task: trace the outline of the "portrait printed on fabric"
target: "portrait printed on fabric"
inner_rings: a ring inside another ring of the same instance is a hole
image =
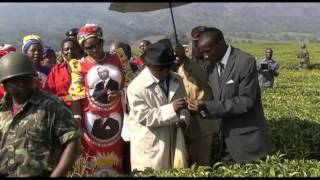
[[[109,102],[108,97],[108,92],[110,91],[119,90],[120,88],[122,77],[121,73],[117,67],[113,65],[109,64],[105,64],[103,65],[96,65],[89,70],[87,76],[88,85],[89,89],[87,96],[89,97],[90,104],[96,108],[102,108],[104,109],[109,108],[113,109],[112,108],[117,105],[117,104],[120,99],[119,99]]]
[[[112,113],[108,116],[107,117],[98,115],[99,114],[94,114],[89,111],[85,113],[85,128],[87,132],[87,134],[91,137],[87,139],[92,142],[94,144],[101,147],[110,146],[116,142],[118,141],[121,136],[122,118],[120,113],[116,112]]]

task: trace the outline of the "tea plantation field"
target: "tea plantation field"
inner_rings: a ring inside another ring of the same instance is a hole
[[[299,43],[245,43],[232,45],[252,54],[258,60],[264,57],[264,52],[266,48],[270,47],[274,50],[273,57],[280,65],[280,72],[279,76],[275,81],[274,88],[262,91],[263,105],[269,131],[272,137],[272,153],[264,160],[259,160],[241,165],[237,164],[229,166],[226,166],[214,160],[211,167],[206,167],[193,165],[191,168],[156,171],[149,169],[141,172],[135,171],[127,176],[140,177],[238,177],[315,177],[320,176],[320,72],[320,44],[306,44],[310,54],[311,69],[305,70],[298,70],[296,55],[300,45]],[[68,176],[83,176],[82,171],[84,162],[79,161],[75,166],[74,173],[70,172]],[[213,143],[214,148],[213,155],[217,154],[217,144]]]
[[[213,162],[213,166],[209,167],[203,167],[193,166],[189,168],[177,170],[177,169],[159,171],[147,170],[140,172],[134,171],[131,176],[192,177],[206,177],[210,176],[223,177],[313,177],[320,176],[320,73],[320,44],[306,44],[310,54],[311,69],[307,70],[298,70],[296,55],[300,45],[299,43],[277,43],[261,44],[251,43],[245,44],[241,44],[232,44],[236,47],[250,53],[258,59],[263,58],[265,49],[270,47],[274,50],[273,57],[280,65],[280,73],[275,82],[274,88],[265,90],[262,93],[264,109],[269,131],[272,137],[272,153],[264,161],[260,160],[242,165],[237,164],[229,166],[225,166],[218,162]]]

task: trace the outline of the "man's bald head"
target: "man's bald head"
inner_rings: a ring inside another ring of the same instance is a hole
[[[215,44],[221,41],[224,42],[225,42],[225,41],[222,31],[221,31],[218,29],[214,27],[209,27],[209,29],[208,27],[204,33],[200,35],[199,40],[200,41],[201,39],[204,40],[208,41],[209,39],[212,43],[216,43]]]
[[[208,60],[212,62],[217,62],[221,60],[225,53],[228,47],[223,36],[223,34],[219,29],[212,27],[208,28],[207,29],[204,33],[200,35],[199,39],[198,44],[199,53],[203,55],[204,59]]]

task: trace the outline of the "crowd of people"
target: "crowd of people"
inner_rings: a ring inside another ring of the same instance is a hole
[[[271,139],[268,132],[261,99],[261,88],[272,87],[274,79],[279,73],[279,65],[272,57],[272,48],[266,48],[265,59],[257,62],[253,56],[226,43],[222,32],[215,27],[197,26],[191,30],[192,41],[188,53],[181,44],[173,46],[169,39],[162,39],[154,43],[144,39],[139,45],[140,54],[132,56],[130,44],[122,42],[113,42],[107,52],[104,48],[103,29],[95,24],[87,24],[82,27],[68,30],[60,46],[61,54],[57,55],[51,46],[45,45],[40,36],[33,34],[22,37],[22,53],[18,53],[16,48],[9,44],[0,44],[0,93],[1,97],[0,108],[0,176],[64,176],[73,169],[75,162],[81,157],[84,161],[84,176],[114,176],[129,173],[133,170],[176,168],[177,150],[179,142],[185,142],[185,150],[182,154],[186,162],[182,167],[188,167],[195,164],[209,167],[212,163],[212,142],[215,136],[219,137],[220,147],[218,154],[224,164],[244,163],[265,158],[271,151]],[[306,49],[297,58],[307,58]],[[181,129],[183,133],[183,139],[176,138]]]

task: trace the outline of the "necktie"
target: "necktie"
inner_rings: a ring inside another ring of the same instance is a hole
[[[168,94],[167,83],[166,85],[166,80],[161,80],[160,79],[159,84],[161,88],[165,93],[167,95]]]
[[[224,65],[225,64],[219,63],[219,73],[220,71],[219,75],[220,79],[223,75],[224,71]]]

